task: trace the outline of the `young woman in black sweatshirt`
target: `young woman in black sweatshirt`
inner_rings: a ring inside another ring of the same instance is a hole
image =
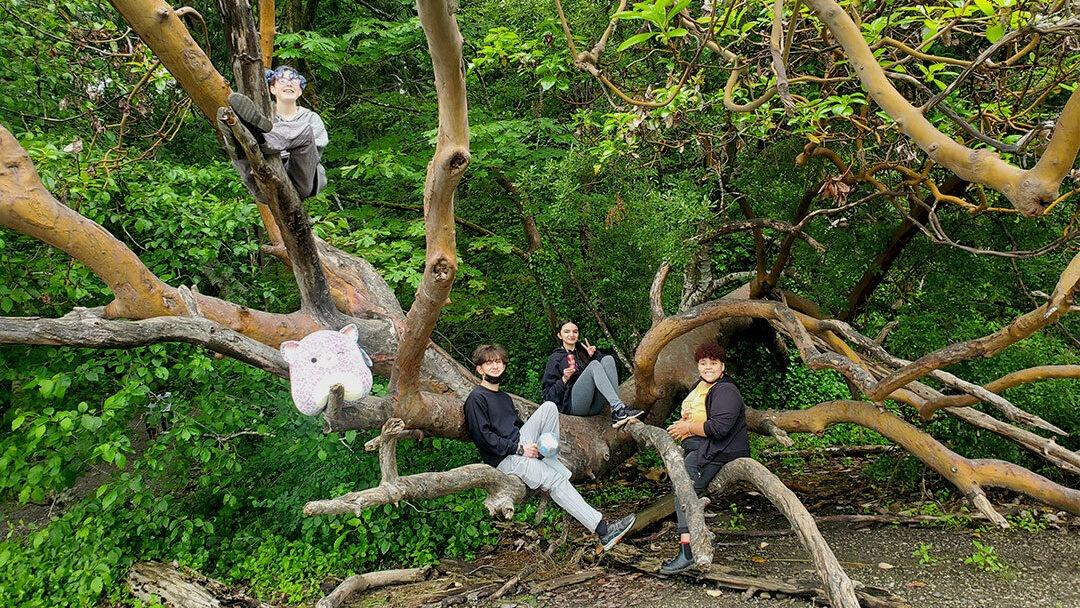
[[[565,321],[560,326],[556,336],[560,344],[549,357],[542,378],[543,400],[555,402],[561,413],[579,416],[592,416],[600,414],[605,404],[610,406],[613,426],[617,427],[641,415],[641,411],[627,407],[620,399],[617,391],[618,377],[614,358],[603,354],[585,340],[583,345],[579,340],[579,330],[577,325],[570,321]]]

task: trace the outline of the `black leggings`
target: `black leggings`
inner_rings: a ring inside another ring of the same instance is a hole
[[[724,465],[738,457],[731,455],[722,455],[717,460],[701,462],[701,456],[707,442],[704,438],[694,436],[683,441],[683,447],[685,452],[684,461],[686,469],[693,483],[694,490],[697,496],[701,497],[709,485]],[[688,522],[676,496],[675,501],[675,510],[677,521],[677,529],[680,534],[689,533]]]

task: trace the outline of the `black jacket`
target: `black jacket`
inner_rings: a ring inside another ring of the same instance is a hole
[[[563,372],[568,366],[566,359],[569,352],[562,346],[555,349],[550,356],[545,367],[542,379],[542,389],[543,401],[551,401],[555,403],[562,414],[570,411],[572,387],[591,360],[587,352],[580,344],[576,344],[573,352],[577,366],[577,370],[565,384],[562,379]],[[594,358],[598,360],[604,355],[597,351]]]
[[[750,455],[744,403],[741,394],[735,384],[725,376],[720,379],[711,387],[706,397],[706,406],[707,418],[704,424],[705,442],[701,454],[702,461],[730,460],[740,457],[746,457]]]
[[[493,391],[477,385],[464,401],[464,410],[467,432],[477,448],[483,461],[494,468],[507,456],[517,453],[519,438],[519,430],[523,423],[518,415],[509,395],[502,391]]]

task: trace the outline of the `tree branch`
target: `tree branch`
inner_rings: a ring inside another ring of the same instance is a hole
[[[407,316],[399,343],[398,357],[390,383],[397,392],[399,416],[408,422],[420,407],[419,388],[419,363],[427,347],[441,308],[445,303],[453,283],[457,267],[454,225],[454,192],[470,161],[466,90],[461,52],[462,40],[450,3],[443,0],[422,0],[417,3],[420,20],[426,36],[434,70],[439,112],[438,137],[434,156],[429,164],[424,192],[426,259],[423,276],[413,304]]]
[[[1022,213],[1028,216],[1039,216],[1048,204],[1057,198],[1061,182],[1070,170],[1080,148],[1080,92],[1074,91],[1060,117],[1051,144],[1035,167],[1026,171],[1004,161],[996,154],[987,150],[973,150],[953,140],[936,129],[925,117],[921,111],[910,104],[893,86],[862,36],[861,32],[848,15],[834,0],[806,0],[808,4],[826,25],[844,49],[866,91],[897,124],[902,132],[909,137],[935,161],[966,181],[986,185],[1001,193]]]

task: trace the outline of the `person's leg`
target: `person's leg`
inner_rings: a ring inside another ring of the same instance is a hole
[[[540,435],[546,432],[550,432],[558,438],[560,433],[559,414],[556,404],[550,401],[545,401],[525,422],[519,431],[519,445],[536,444]]]
[[[573,386],[571,396],[572,412],[581,412],[574,415],[596,415],[600,410],[592,411],[595,402],[600,404],[601,410],[603,405],[610,405],[613,410],[619,409],[623,406],[615,386],[609,378],[604,365],[601,361],[595,360],[588,364]]]
[[[601,513],[588,505],[568,480],[550,467],[543,465],[540,460],[513,455],[502,459],[497,468],[503,473],[517,476],[531,489],[541,489],[548,492],[553,500],[591,532],[595,531],[602,518]]]
[[[701,471],[699,460],[700,450],[694,449],[686,452],[684,459],[684,464],[696,491]],[[681,534],[689,532],[688,524],[683,510],[677,496],[675,498],[675,511],[677,523],[677,531]]]
[[[690,546],[690,534],[685,515],[676,498],[676,513],[680,538],[679,553],[671,560],[661,566],[661,574],[672,574],[686,570],[694,566],[695,562]],[[691,476],[696,496],[701,496],[726,462],[712,462],[700,463],[700,451],[694,451],[692,462],[688,455],[687,469]]]
[[[267,145],[272,149],[288,152],[288,157],[285,163],[286,172],[301,198],[307,198],[315,194],[317,188],[318,168],[321,159],[321,155],[315,143],[313,131],[310,125],[306,125],[298,131],[280,126],[288,123],[276,123],[274,129],[264,135]]]

